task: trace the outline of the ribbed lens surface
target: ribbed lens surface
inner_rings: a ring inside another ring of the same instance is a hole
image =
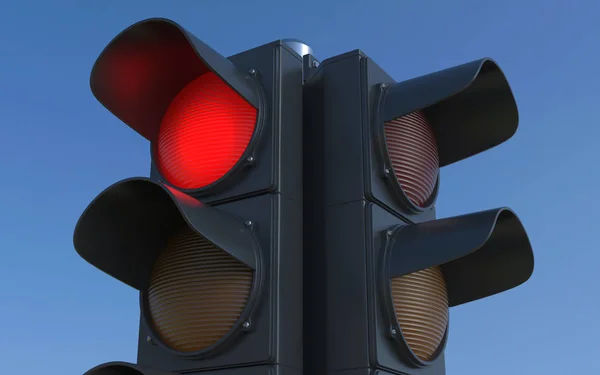
[[[253,270],[214,245],[187,227],[172,239],[165,250],[161,254],[154,266],[148,290],[148,306],[151,319],[155,329],[165,344],[179,352],[193,352],[202,350],[214,344],[232,329],[247,303],[253,280]]]
[[[448,297],[444,277],[439,267],[434,267],[391,279],[392,298],[397,318],[405,340],[408,345],[416,356],[423,361],[430,361],[442,342],[444,334],[448,324]]]
[[[401,117],[385,123],[384,128],[386,143],[394,172],[403,191],[413,204],[424,207],[434,191],[437,180],[439,165],[439,160],[436,140],[432,129],[423,113],[419,111]]]
[[[157,164],[162,174],[171,184],[184,189],[198,189],[209,185],[220,179],[236,165],[246,150],[255,130],[257,115],[257,110],[215,74],[211,72],[202,75],[185,87],[173,100],[162,121],[157,140]]]

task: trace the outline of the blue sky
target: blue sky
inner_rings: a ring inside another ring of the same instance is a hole
[[[520,129],[510,141],[492,150],[442,170],[442,184],[437,206],[440,218],[507,205],[515,210],[528,230],[536,255],[536,268],[530,281],[515,290],[451,310],[451,333],[447,349],[447,374],[600,374],[600,365],[594,360],[600,351],[598,314],[600,278],[596,262],[600,262],[597,213],[600,209],[594,184],[600,180],[597,164],[600,159],[599,128],[600,53],[599,3],[591,1],[470,1],[385,1],[325,0],[314,2],[228,0],[216,1],[44,1],[30,2],[13,0],[0,4],[0,112],[1,116],[0,167],[2,174],[0,229],[0,372],[4,374],[80,374],[100,363],[113,360],[135,361],[138,323],[138,299],[136,291],[106,276],[78,257],[72,245],[72,232],[80,213],[97,193],[120,178],[149,175],[149,145],[96,102],[89,89],[89,73],[95,59],[111,38],[131,23],[157,15],[174,19],[226,56],[279,38],[294,37],[307,41],[320,59],[360,47],[398,81],[487,56],[495,58],[509,79],[520,109]]]

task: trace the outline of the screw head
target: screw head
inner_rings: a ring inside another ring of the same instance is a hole
[[[315,68],[317,68],[319,66],[319,62],[317,61],[313,61],[312,63],[312,67]]]
[[[389,168],[385,168],[384,170],[384,174],[387,175],[388,175],[392,172],[391,171]]]
[[[254,69],[249,69],[248,72],[250,75],[254,75],[256,74],[256,70]]]
[[[253,156],[250,156],[246,158],[246,161],[249,163],[255,162],[253,161],[255,160]]]
[[[394,335],[398,334],[397,333],[397,330],[393,328],[391,330],[391,334]]]
[[[391,236],[393,233],[393,231],[391,230],[387,230],[386,233],[387,236]]]
[[[152,341],[153,341],[151,336],[147,335],[149,336],[146,336],[146,342],[148,343],[152,343]]]
[[[252,226],[252,221],[248,220],[247,222],[246,220],[244,224],[248,227]]]
[[[244,328],[248,328],[250,327],[250,323],[248,322],[244,322],[243,325]]]

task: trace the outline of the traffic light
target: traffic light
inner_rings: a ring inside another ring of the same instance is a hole
[[[74,232],[74,246],[81,257],[102,271],[140,292],[140,324],[137,363],[110,362],[91,369],[88,375],[172,374],[205,371],[227,374],[298,374],[302,371],[302,54],[309,50],[301,42],[280,40],[225,58],[176,23],[165,19],[148,19],[132,25],[113,39],[99,56],[91,72],[90,84],[93,94],[110,112],[150,143],[151,174],[149,178],[131,178],[116,183],[99,194],[81,215]]]
[[[309,295],[315,303],[305,303],[304,371],[311,374],[378,374],[440,375],[445,373],[444,350],[449,334],[449,308],[493,295],[515,287],[528,280],[533,270],[533,253],[526,233],[516,214],[507,207],[436,220],[435,203],[440,185],[439,169],[501,144],[515,133],[518,123],[518,112],[513,95],[503,73],[493,60],[482,59],[402,82],[396,82],[361,51],[353,51],[309,65],[304,90],[304,202],[304,247],[305,269],[310,265],[314,268],[310,278],[305,277],[305,302]]]

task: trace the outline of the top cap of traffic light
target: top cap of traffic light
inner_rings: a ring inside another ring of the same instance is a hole
[[[422,110],[433,131],[439,158],[439,168],[464,159],[499,145],[510,138],[516,131],[518,124],[518,110],[510,87],[503,73],[495,62],[487,58],[474,61],[423,76],[386,86],[382,93],[379,110],[379,122],[387,123]]]
[[[111,41],[98,58],[91,72],[90,84],[92,92],[105,107],[135,131],[151,142],[154,163],[165,181],[183,191],[193,191],[206,188],[213,185],[235,169],[248,151],[257,133],[261,108],[263,102],[259,85],[250,75],[246,76],[228,60],[174,22],[166,19],[148,19],[135,24],[126,29]]]

